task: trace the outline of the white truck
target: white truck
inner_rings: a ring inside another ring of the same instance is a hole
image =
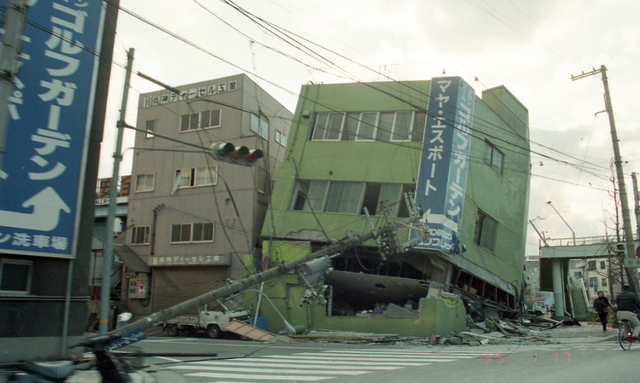
[[[250,318],[248,311],[244,310],[226,310],[220,311],[201,310],[198,315],[186,315],[178,316],[164,323],[163,324],[163,329],[170,336],[178,336],[181,331],[193,334],[200,331],[205,331],[210,338],[218,338],[226,325],[232,321],[238,321],[247,322]]]

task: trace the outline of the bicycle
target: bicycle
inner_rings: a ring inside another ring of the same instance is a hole
[[[629,320],[621,320],[619,324],[618,335],[618,341],[622,349],[626,351],[630,349],[632,344],[635,340],[633,333],[633,328]]]

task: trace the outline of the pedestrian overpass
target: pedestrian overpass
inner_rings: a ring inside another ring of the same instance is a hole
[[[596,237],[540,239],[540,289],[544,291],[553,291],[556,316],[564,316],[566,298],[571,301],[568,286],[569,259],[585,259],[611,257],[618,257],[615,250],[618,243],[624,243],[622,238],[621,242],[615,238],[608,236],[596,236]],[[640,267],[640,259],[624,259],[625,267]],[[634,250],[638,248],[639,243],[637,237],[634,242]]]

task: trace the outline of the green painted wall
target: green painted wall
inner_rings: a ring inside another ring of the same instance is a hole
[[[330,317],[314,317],[311,329],[322,330],[320,329],[332,330],[366,332],[388,334],[397,334],[401,336],[415,336],[428,337],[432,335],[450,336],[452,331],[464,331],[466,327],[466,314],[463,302],[459,299],[454,300],[438,298],[422,298],[420,302],[419,319],[401,318],[369,317],[362,318],[342,316]]]
[[[333,330],[391,334],[398,334],[402,336],[411,336],[450,335],[452,331],[463,331],[466,327],[466,314],[463,302],[459,299],[425,298],[420,300],[419,316],[417,320],[406,318],[394,318],[376,317],[366,318],[339,316],[327,317],[324,305],[316,304],[301,306],[300,301],[304,293],[304,288],[299,285],[295,275],[289,274],[266,283],[263,288],[263,294],[269,297],[276,309],[298,330]],[[285,329],[281,316],[274,309],[272,305],[263,299],[260,308],[260,317],[265,317],[267,321],[267,330],[274,333],[278,333]],[[252,315],[255,315],[257,292],[249,291],[244,294],[246,307],[252,307]]]
[[[377,90],[362,84],[303,85],[290,134],[286,158],[278,176],[272,198],[272,203],[263,228],[262,237],[282,237],[302,229],[320,231],[320,225],[332,238],[343,238],[348,229],[360,233],[368,230],[368,226],[362,215],[333,213],[296,211],[290,210],[296,179],[313,180],[373,182],[415,184],[419,164],[421,143],[413,142],[392,143],[384,142],[322,142],[309,140],[315,113],[333,111],[393,111],[426,109],[430,81],[408,82],[415,91],[394,82],[371,83]],[[476,97],[469,169],[461,237],[468,250],[463,255],[479,266],[496,274],[505,281],[519,288],[523,271],[530,178],[530,159],[528,139],[528,112],[505,87],[497,87],[483,92],[482,98]],[[478,208],[498,221],[496,245],[491,253],[473,242]],[[504,153],[504,168],[501,175],[483,162],[485,139]],[[387,94],[402,97],[407,103],[395,99]],[[374,217],[378,225],[383,224],[381,217]]]

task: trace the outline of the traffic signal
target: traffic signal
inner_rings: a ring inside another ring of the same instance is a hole
[[[616,255],[623,257],[626,255],[625,243],[617,243],[615,246],[615,251]]]
[[[215,159],[219,161],[246,166],[252,166],[256,164],[257,160],[264,157],[262,150],[258,149],[250,149],[245,146],[236,146],[231,143],[216,143],[211,145],[210,155]]]

